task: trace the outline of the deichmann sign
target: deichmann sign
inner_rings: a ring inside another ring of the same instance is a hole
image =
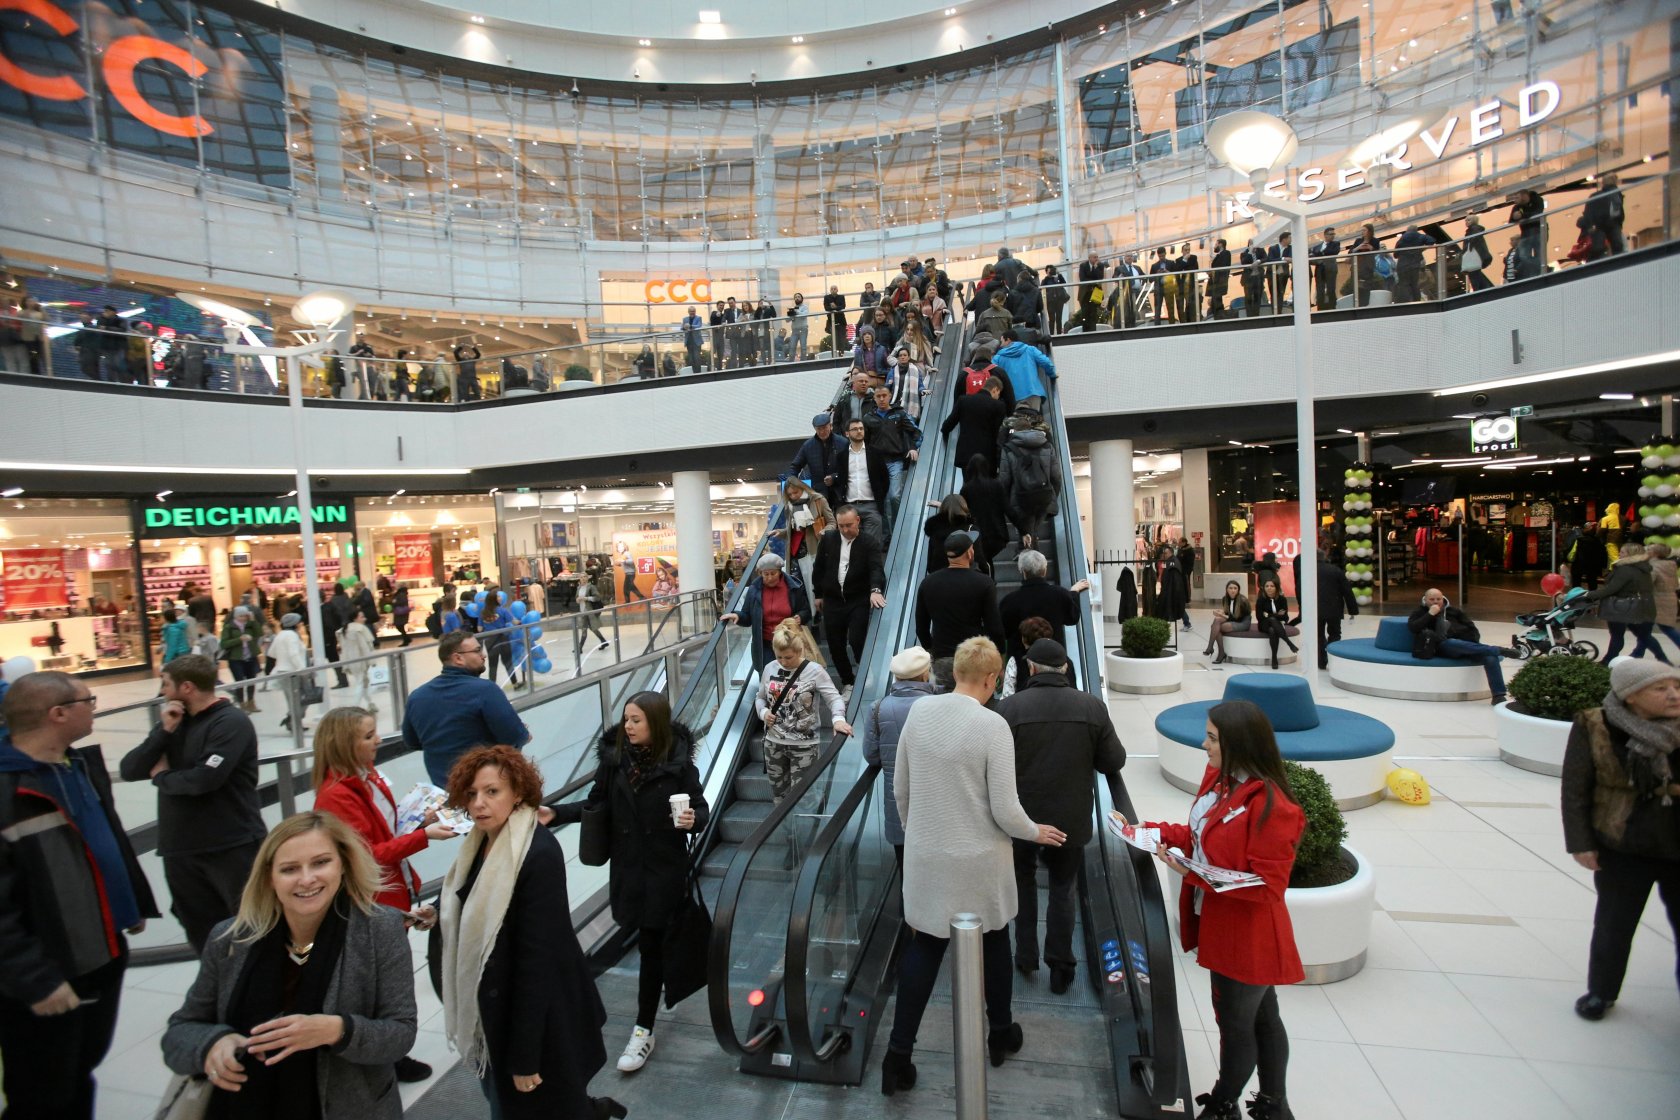
[[[1338,193],[1364,186],[1371,166],[1386,165],[1399,172],[1409,171],[1416,165],[1407,159],[1409,143],[1403,143],[1391,151],[1377,156],[1368,167],[1336,168],[1333,181],[1327,179],[1331,170],[1321,166],[1304,168],[1296,176],[1296,198],[1303,203],[1311,203],[1329,193]],[[1556,112],[1562,100],[1559,84],[1545,79],[1520,89],[1515,100],[1517,129],[1535,126]],[[1469,114],[1467,146],[1472,149],[1506,135],[1504,114],[1505,102],[1497,99],[1475,107]],[[1460,117],[1454,114],[1433,130],[1425,129],[1418,136],[1433,158],[1441,158],[1460,124]],[[1256,214],[1249,204],[1254,192],[1240,192],[1224,201],[1224,219],[1227,225],[1255,219]],[[1286,198],[1287,178],[1280,178],[1266,183],[1266,194]]]
[[[296,504],[281,501],[255,502],[230,501],[172,502],[165,506],[148,507],[143,510],[144,529],[150,535],[168,535],[170,530],[192,530],[186,535],[199,536],[233,535],[256,529],[294,529],[301,520]],[[350,504],[317,504],[312,508],[316,530],[340,531],[350,529]]]

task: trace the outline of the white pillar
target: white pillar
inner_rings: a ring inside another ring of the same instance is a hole
[[[712,559],[712,518],[709,475],[705,470],[674,473],[672,484],[676,526],[679,590],[684,593],[695,591],[710,591],[716,587]]]
[[[1219,540],[1223,527],[1214,525],[1210,501],[1209,466],[1207,449],[1186,449],[1181,456],[1182,519],[1185,534],[1201,551],[1202,558],[1203,584],[1199,592],[1193,585],[1186,589],[1192,604],[1200,606],[1210,600],[1222,597],[1224,581],[1212,575],[1219,570]]]
[[[1091,516],[1096,559],[1130,558],[1135,548],[1136,529],[1134,509],[1133,444],[1128,438],[1093,442],[1090,446],[1091,470]],[[1094,579],[1106,582],[1102,592],[1105,620],[1115,620],[1119,597],[1113,589],[1121,570],[1115,566],[1099,567]],[[1063,579],[1071,580],[1079,577],[1063,572]]]

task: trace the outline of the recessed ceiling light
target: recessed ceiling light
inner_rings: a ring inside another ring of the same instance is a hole
[[[485,18],[480,15],[472,15],[470,18],[471,22],[481,25],[485,23]]]
[[[698,19],[701,24],[719,24],[722,22],[721,17],[721,12],[717,10],[700,10],[698,13]]]
[[[651,40],[646,38],[642,38],[638,40],[640,46],[645,47],[651,46]]]
[[[796,44],[801,44],[805,41],[805,37],[801,35],[796,35],[792,37],[792,42]]]
[[[955,7],[949,7],[944,10],[944,14],[947,16],[951,16],[956,14],[957,10]]]

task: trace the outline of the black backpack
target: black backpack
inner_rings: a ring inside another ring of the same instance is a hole
[[[1056,492],[1039,450],[1028,450],[1012,442],[1007,447],[1007,453],[1011,455],[1012,463],[1011,488],[1019,503],[1034,505],[1054,500]]]
[[[435,639],[441,638],[442,634],[441,609],[441,599],[434,602],[430,613],[426,620],[425,626],[429,635]]]

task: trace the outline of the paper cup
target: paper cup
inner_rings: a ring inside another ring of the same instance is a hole
[[[669,802],[672,819],[674,824],[680,824],[679,818],[682,813],[690,808],[690,796],[684,793],[670,795]]]

